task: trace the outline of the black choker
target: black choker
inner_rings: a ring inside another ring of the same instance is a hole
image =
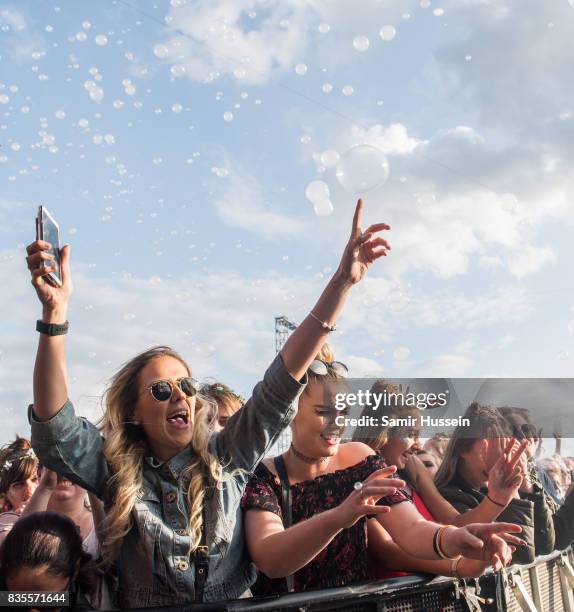
[[[322,463],[326,461],[327,457],[313,458],[307,456],[303,454],[295,448],[293,444],[291,443],[290,449],[294,455],[296,457],[300,460],[308,464],[318,464]]]

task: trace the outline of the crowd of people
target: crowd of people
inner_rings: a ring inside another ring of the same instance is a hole
[[[512,563],[529,563],[535,556],[567,547],[574,539],[574,512],[569,458],[538,459],[539,436],[526,411],[516,407],[495,408],[474,403],[466,411],[472,433],[457,428],[452,435],[436,435],[422,443],[417,410],[398,402],[391,410],[395,417],[413,416],[414,426],[365,428],[343,443],[344,432],[337,422],[331,384],[345,382],[348,367],[336,360],[326,341],[350,291],[378,259],[387,255],[391,247],[379,233],[390,228],[382,222],[361,230],[362,202],[358,202],[349,239],[337,270],[306,319],[295,330],[246,401],[222,381],[199,385],[188,363],[170,347],[158,346],[140,353],[114,374],[105,394],[105,411],[99,427],[76,415],[68,395],[65,342],[68,306],[72,289],[69,246],[61,249],[62,286],[56,287],[44,278],[51,265],[47,242],[37,241],[28,246],[27,261],[42,308],[38,349],[33,375],[33,404],[29,407],[30,436],[17,438],[0,451],[0,586],[7,591],[69,591],[71,607],[97,609],[173,606],[333,587],[417,572],[471,578]],[[292,442],[287,451],[273,458],[270,452],[285,429],[291,428]],[[378,380],[372,391],[397,390],[389,381]]]

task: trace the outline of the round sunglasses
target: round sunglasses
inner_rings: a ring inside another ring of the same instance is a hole
[[[343,363],[338,361],[328,362],[318,359],[314,359],[309,366],[309,370],[315,374],[321,376],[327,375],[329,370],[333,371],[337,375],[343,378],[348,377],[348,367]]]
[[[149,390],[154,399],[161,402],[171,399],[174,389],[174,385],[178,387],[187,397],[191,397],[197,394],[199,387],[198,381],[191,377],[183,377],[174,381],[168,379],[156,381],[147,387],[144,391]]]

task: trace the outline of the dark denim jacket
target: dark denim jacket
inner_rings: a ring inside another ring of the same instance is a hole
[[[205,513],[209,551],[209,571],[203,601],[214,601],[240,597],[256,579],[256,571],[246,552],[240,501],[246,484],[257,465],[295,415],[298,397],[307,383],[296,381],[286,370],[281,358],[277,356],[243,409],[230,418],[224,430],[210,439],[211,450],[221,459],[227,474],[239,468],[245,471],[224,481],[222,488],[210,490],[206,499]],[[145,460],[143,473],[144,483],[139,492],[133,513],[134,523],[122,544],[118,565],[120,589],[118,604],[123,608],[134,607],[182,605],[193,601],[195,572],[193,558],[188,556],[189,540],[186,532],[189,516],[185,485],[179,481],[179,475],[193,456],[190,446],[164,464],[150,458]],[[108,507],[114,500],[108,483],[111,473],[102,451],[103,439],[95,426],[85,419],[76,416],[72,405],[68,400],[63,408],[47,422],[39,422],[31,411],[32,443],[41,463],[98,495]]]

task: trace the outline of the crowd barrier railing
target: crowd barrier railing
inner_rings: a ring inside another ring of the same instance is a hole
[[[538,558],[530,565],[514,565],[497,572],[488,572],[477,579],[460,579],[414,575],[382,581],[373,581],[350,586],[282,595],[275,597],[241,599],[230,601],[181,607],[153,608],[162,612],[174,611],[221,612],[313,612],[317,611],[374,612],[574,612],[574,553],[571,547],[565,551],[557,551],[550,555]]]

